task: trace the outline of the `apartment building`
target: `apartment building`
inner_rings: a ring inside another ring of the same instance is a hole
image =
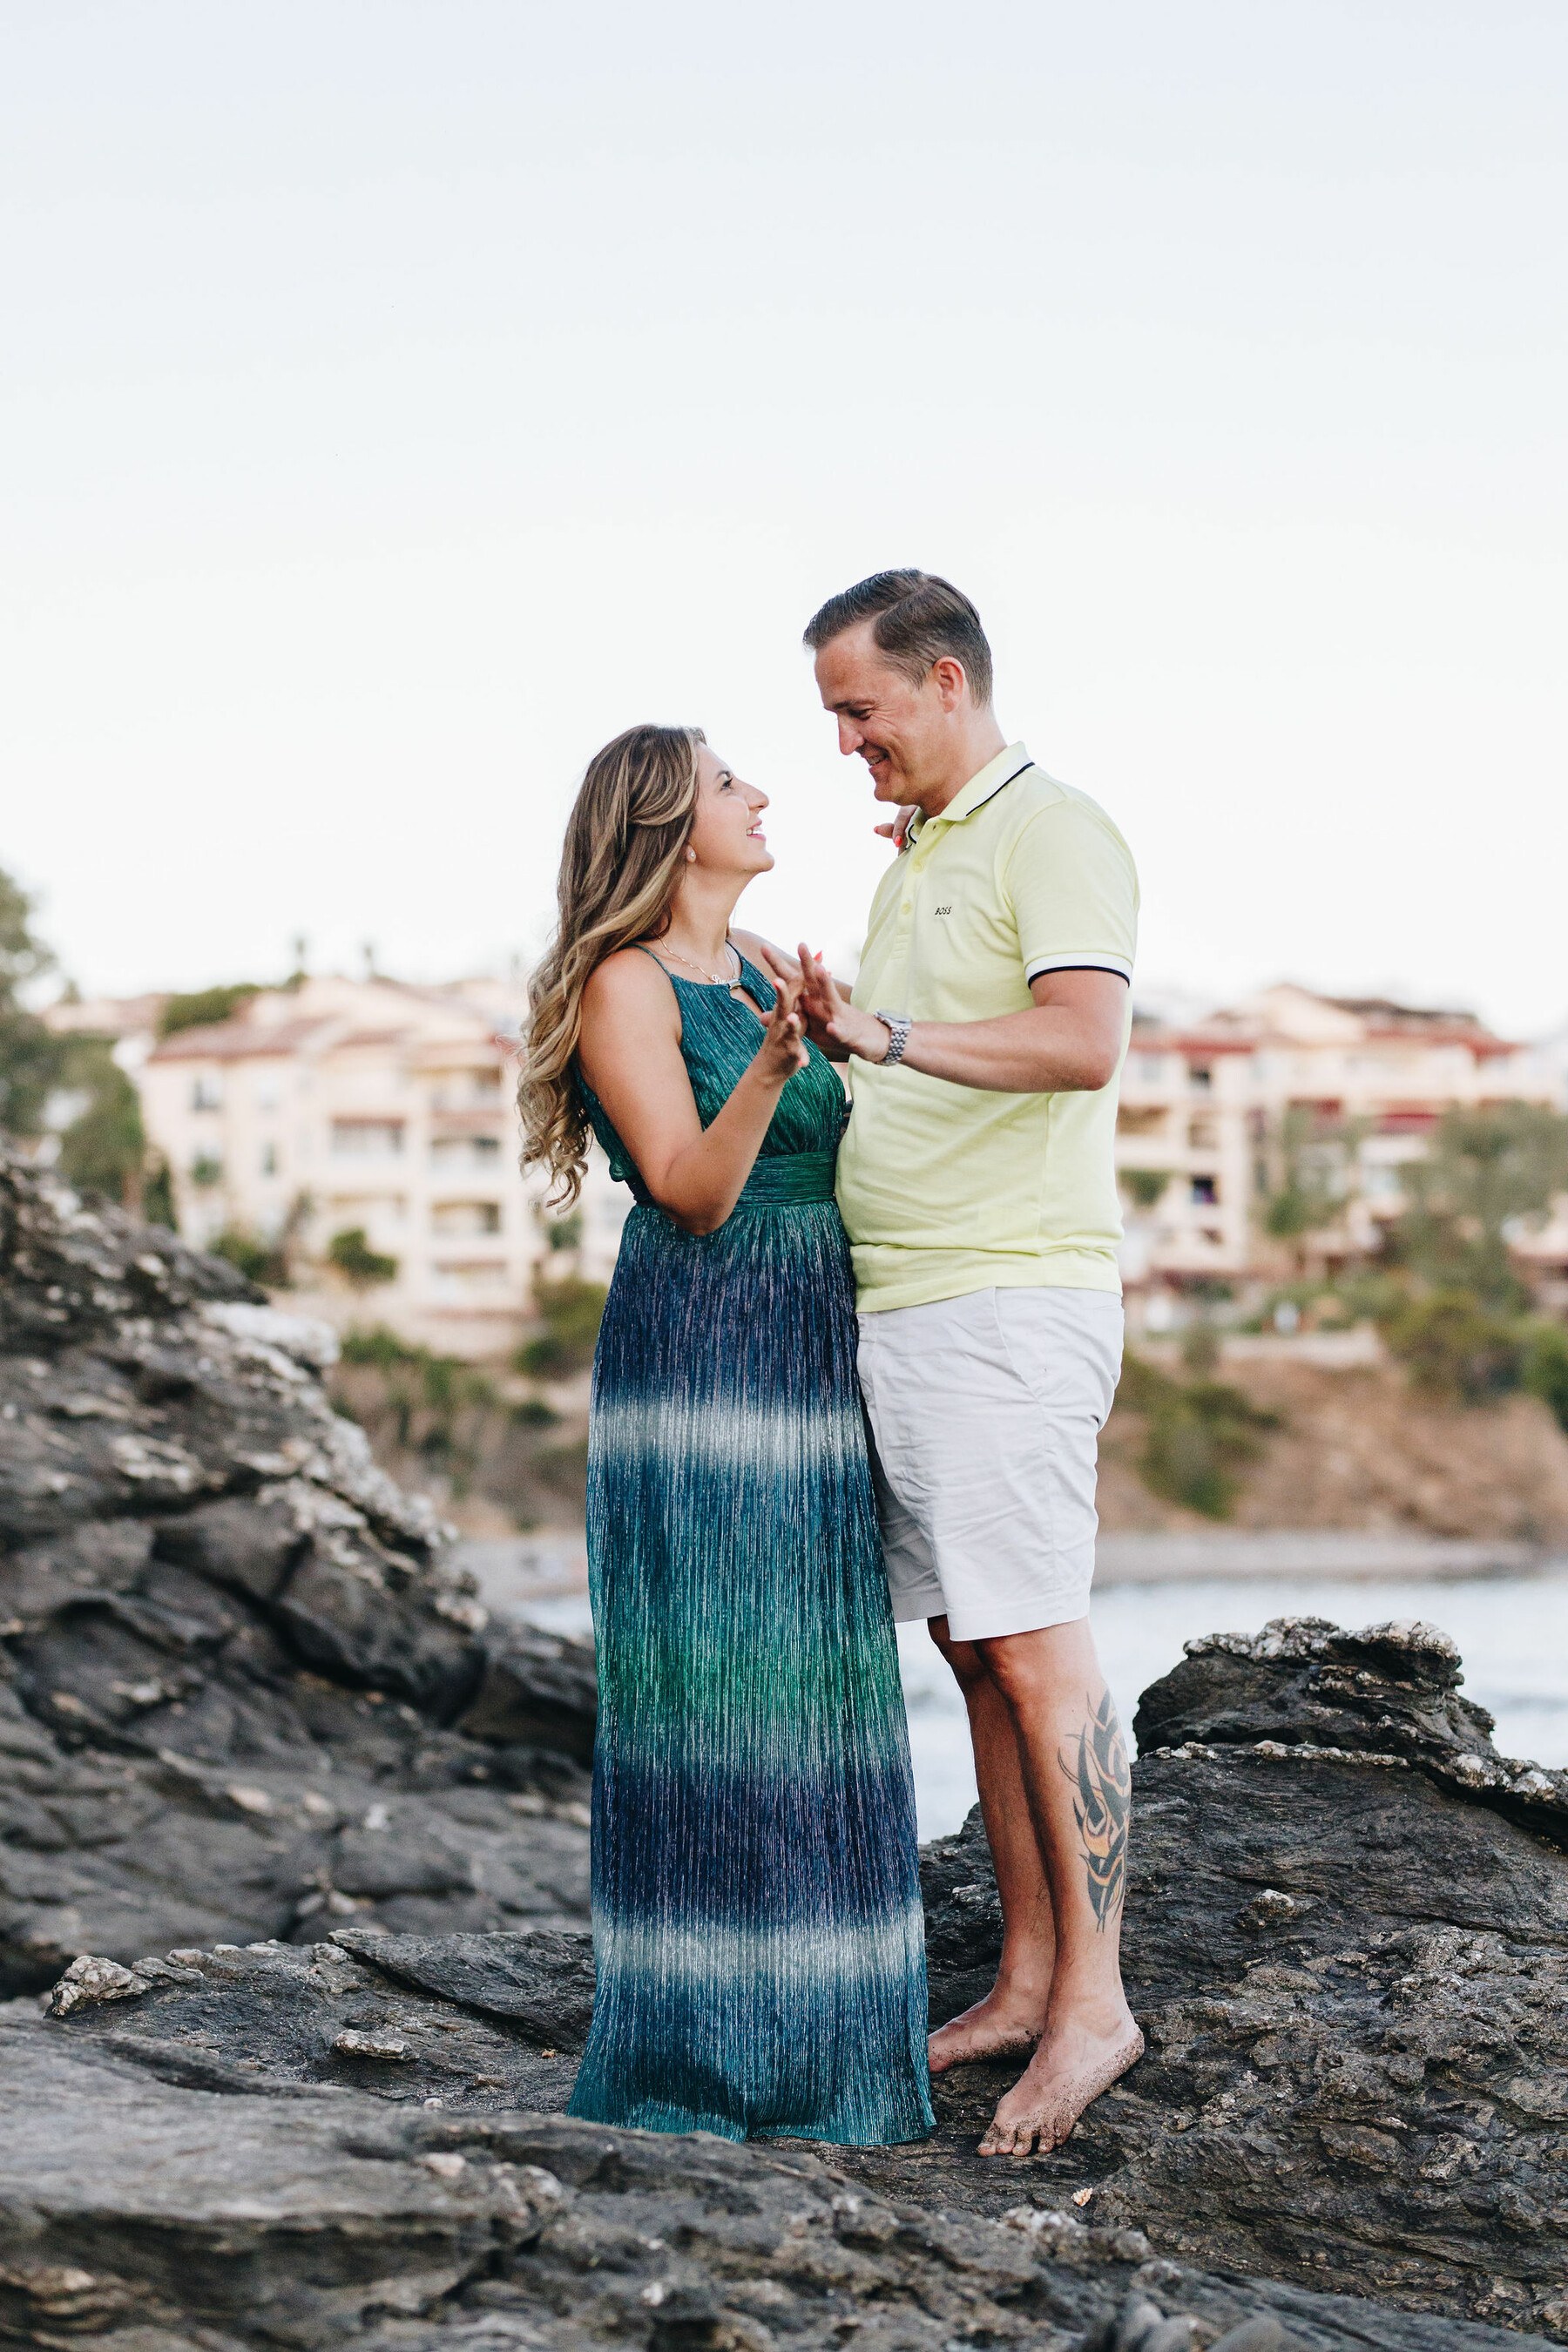
[[[363,1228],[370,1250],[398,1261],[396,1280],[359,1294],[329,1286],[313,1300],[341,1320],[375,1318],[440,1348],[479,1355],[508,1346],[524,1314],[535,1266],[552,1249],[541,1184],[519,1178],[512,1095],[521,988],[484,980],[429,987],[325,977],[257,994],[224,1024],[155,1036],[163,998],[56,1006],[52,1024],[116,1036],[116,1055],[138,1085],[150,1139],[170,1165],[180,1231],[199,1244],[235,1226],[268,1240],[291,1231],[305,1259],[322,1259],[334,1234]],[[1299,1254],[1321,1267],[1376,1250],[1380,1227],[1404,1206],[1399,1173],[1447,1108],[1523,1098],[1562,1104],[1568,1094],[1568,1043],[1525,1047],[1500,1039],[1471,1013],[1328,997],[1283,984],[1188,1021],[1136,1014],[1121,1085],[1116,1152],[1126,1229],[1122,1267],[1133,1328],[1166,1326],[1181,1296],[1206,1278],[1238,1286],[1288,1273]],[[1282,1181],[1286,1137],[1310,1149],[1321,1133],[1338,1188],[1332,1222],[1287,1248],[1266,1234],[1261,1213]],[[629,1199],[595,1152],[578,1213],[581,1270],[600,1280],[611,1273]],[[1541,1234],[1521,1236],[1520,1252],[1568,1303],[1568,1201]]]
[[[384,1319],[410,1338],[460,1353],[485,1354],[510,1345],[524,1316],[535,1265],[552,1251],[542,1183],[525,1184],[516,1168],[515,1041],[522,1006],[520,990],[483,980],[426,989],[376,977],[359,982],[324,977],[257,993],[223,1024],[180,1031],[160,1041],[122,1038],[120,1054],[137,1083],[149,1138],[169,1163],[180,1233],[199,1245],[235,1227],[268,1241],[290,1234],[304,1259],[322,1263],[335,1234],[362,1230],[370,1251],[396,1261],[396,1278],[358,1293],[325,1280],[318,1301],[339,1319]],[[596,1158],[579,1210],[577,1265],[594,1278],[608,1277],[629,1198]]]
[[[1285,1255],[1261,1231],[1261,1210],[1281,1184],[1286,1147],[1311,1153],[1314,1135],[1332,1139],[1336,1215],[1321,1231],[1300,1236],[1300,1246],[1313,1263],[1329,1264],[1376,1249],[1381,1227],[1404,1206],[1399,1168],[1417,1156],[1444,1110],[1519,1098],[1555,1102],[1559,1088],[1539,1055],[1499,1037],[1469,1013],[1409,1007],[1380,1000],[1331,999],[1287,983],[1185,1024],[1136,1016],[1121,1091],[1117,1148],[1126,1231],[1122,1269],[1133,1314],[1158,1328],[1173,1297],[1205,1277],[1231,1283],[1284,1269]]]

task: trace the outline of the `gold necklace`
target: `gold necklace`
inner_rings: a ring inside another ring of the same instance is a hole
[[[727,970],[720,974],[712,974],[702,966],[672,947],[665,945],[663,953],[686,965],[688,969],[699,972],[706,982],[711,985],[728,984],[733,990],[740,977],[739,971],[732,976]],[[726,954],[735,953],[738,967],[741,959],[727,940]]]

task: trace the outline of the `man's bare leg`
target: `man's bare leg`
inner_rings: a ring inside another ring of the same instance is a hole
[[[982,1809],[995,1874],[1004,1922],[1003,1947],[995,1983],[984,1999],[935,2031],[929,2038],[930,2068],[934,2074],[959,2064],[1034,2050],[1045,2030],[1055,1950],[1055,1928],[1051,1902],[1023,1780],[1013,1715],[974,1644],[952,1642],[945,1616],[929,1621],[929,1632],[957,1678],[969,1715]]]
[[[1086,1620],[975,1644],[1014,1726],[1018,1769],[1052,1906],[1057,1937],[1045,2034],[1022,2078],[1002,2100],[979,2152],[1019,2156],[1060,2144],[1084,2109],[1142,2054],[1143,2042],[1126,2002],[1120,1972],[1120,1930],[1125,1887],[1131,1786],[1125,1747]]]

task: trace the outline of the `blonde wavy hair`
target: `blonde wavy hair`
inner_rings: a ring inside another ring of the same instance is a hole
[[[571,1207],[582,1190],[591,1129],[575,1073],[584,987],[600,962],[635,941],[658,939],[667,928],[694,815],[698,786],[697,749],[707,740],[700,729],[644,725],[631,728],[602,749],[589,762],[566,826],[557,891],[558,926],[545,955],[531,976],[518,1103],[522,1130],[521,1167],[542,1166],[550,1173],[549,1206]]]

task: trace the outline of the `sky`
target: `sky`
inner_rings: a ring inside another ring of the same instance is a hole
[[[884,857],[864,769],[839,757],[798,641],[816,604],[869,571],[912,562],[953,577],[976,601],[994,646],[1003,729],[1114,815],[1142,876],[1142,985],[1221,999],[1275,979],[1475,1007],[1519,1036],[1562,1024],[1565,767],[1568,15],[1557,0],[1279,0],[1116,6],[799,0],[788,8],[481,0],[5,0],[0,10],[0,863],[39,895],[39,925],[85,992],[280,976],[303,934],[311,965],[437,978],[533,957],[549,931],[560,829],[585,759],[629,722],[691,720],[772,800],[776,870],[752,887],[741,919],[850,959]]]

